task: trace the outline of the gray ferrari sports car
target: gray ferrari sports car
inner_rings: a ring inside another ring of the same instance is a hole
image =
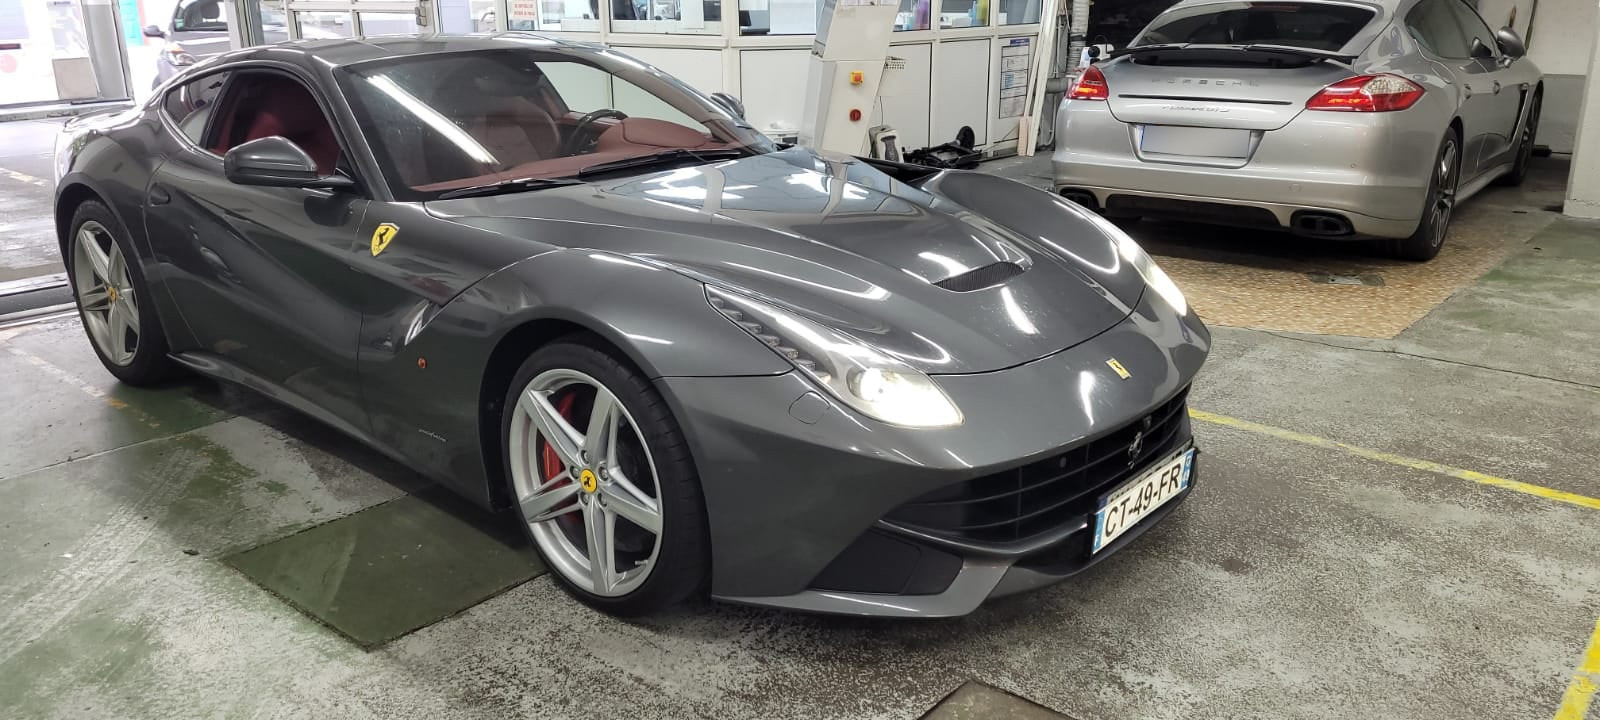
[[[650,67],[604,47],[513,35],[317,41],[243,50],[197,64],[139,109],[69,122],[58,144],[56,211],[62,249],[92,346],[110,372],[130,384],[155,383],[182,369],[244,384],[389,454],[485,506],[515,509],[553,574],[579,599],[612,613],[644,613],[698,593],[730,601],[826,612],[905,616],[964,615],[988,598],[1061,580],[1125,546],[1185,499],[1197,476],[1185,395],[1209,348],[1210,336],[1171,281],[1141,248],[1110,223],[1057,196],[990,175],[916,168],[776,146],[741,120],[737,100],[705,96]]]
[[[1524,56],[1523,42],[1511,28],[1494,32],[1472,6],[1462,0],[1184,0],[1155,18],[1131,45],[1085,71],[1058,111],[1054,175],[1059,193],[1114,216],[1156,216],[1290,230],[1300,235],[1334,238],[1382,238],[1389,255],[1412,260],[1432,259],[1443,244],[1455,205],[1497,179],[1520,184],[1534,148],[1543,90],[1541,71]]]

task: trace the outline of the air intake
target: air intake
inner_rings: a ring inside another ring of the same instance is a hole
[[[970,292],[998,285],[1024,272],[1024,268],[1016,263],[1002,261],[968,271],[934,283],[937,287],[956,292]]]

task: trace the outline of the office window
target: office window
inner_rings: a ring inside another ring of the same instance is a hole
[[[932,0],[900,0],[899,11],[897,15],[895,27],[895,32],[904,31],[927,30],[931,27],[929,22],[932,3]]]
[[[1040,0],[999,0],[998,5],[999,16],[997,20],[997,25],[1009,25],[1040,23],[1041,4]]]
[[[817,30],[820,8],[818,0],[740,0],[739,21],[741,35],[797,35],[814,34]]]
[[[612,31],[622,33],[691,34],[721,34],[722,0],[612,0]]]
[[[939,23],[941,28],[983,27],[988,25],[989,19],[990,0],[941,0]]]
[[[506,30],[550,30],[596,32],[600,31],[600,9],[598,0],[510,0]],[[626,2],[629,0],[615,0],[615,2]]]

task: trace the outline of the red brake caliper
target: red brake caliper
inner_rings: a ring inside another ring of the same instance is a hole
[[[566,469],[558,455],[546,440],[540,436],[539,440],[541,448],[540,459],[543,472],[543,479],[547,482],[553,479]],[[554,403],[556,409],[561,416],[571,422],[571,410],[575,400],[575,393],[568,392]],[[570,478],[552,486],[552,489],[570,483]]]

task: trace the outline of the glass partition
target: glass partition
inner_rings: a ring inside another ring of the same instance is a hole
[[[740,35],[807,35],[816,33],[820,9],[818,0],[741,0],[739,14]]]
[[[941,0],[939,23],[941,29],[952,28],[983,27],[988,25],[989,17],[990,0]]]
[[[895,32],[905,31],[928,30],[930,26],[930,17],[932,0],[900,0],[899,11],[896,18]]]
[[[510,0],[506,30],[539,30],[589,32],[599,32],[601,28],[599,0]]]
[[[1040,0],[998,0],[998,14],[997,25],[1009,25],[1040,23],[1041,4]]]
[[[612,32],[623,33],[692,34],[718,35],[722,34],[722,0],[612,0]]]

